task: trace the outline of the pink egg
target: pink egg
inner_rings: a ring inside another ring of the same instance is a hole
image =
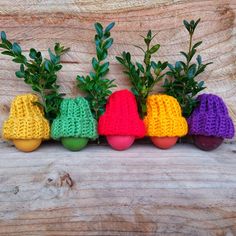
[[[112,135],[108,135],[110,136],[106,136],[107,141],[112,148],[119,151],[125,150],[129,148],[133,143],[135,139],[135,137],[133,136],[124,136]]]

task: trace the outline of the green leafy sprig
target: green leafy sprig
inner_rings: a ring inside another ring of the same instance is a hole
[[[163,63],[160,61],[156,62],[152,61],[152,57],[159,49],[161,45],[158,44],[151,46],[152,41],[156,35],[153,36],[151,30],[149,30],[146,37],[142,36],[146,46],[146,50],[139,46],[134,46],[141,50],[144,54],[144,60],[143,58],[144,65],[138,62],[133,63],[131,59],[131,54],[128,52],[123,52],[121,57],[116,57],[120,64],[124,66],[125,70],[124,72],[129,78],[132,85],[131,89],[137,100],[139,113],[142,119],[146,113],[146,100],[149,94],[152,90],[155,84],[163,78],[164,74],[161,73],[167,66],[168,62]]]
[[[0,48],[5,49],[1,53],[8,56],[13,57],[12,61],[20,64],[20,70],[15,72],[16,77],[24,79],[25,83],[31,86],[32,90],[39,94],[41,97],[41,102],[36,103],[44,108],[45,116],[49,121],[51,123],[55,119],[58,113],[63,94],[59,93],[59,86],[57,83],[57,73],[62,67],[60,57],[69,50],[69,48],[65,48],[58,43],[56,43],[54,49],[54,54],[49,48],[48,51],[50,59],[43,58],[41,52],[36,50],[33,48],[30,49],[29,60],[22,54],[22,50],[19,44],[15,42],[12,44],[7,38],[6,33],[2,31],[1,34],[1,41]]]
[[[111,88],[116,87],[113,80],[106,78],[106,76],[109,71],[109,63],[107,60],[108,53],[108,49],[112,46],[113,42],[113,38],[109,37],[111,36],[110,30],[114,27],[115,23],[111,22],[104,30],[100,23],[95,23],[96,34],[94,39],[96,48],[96,57],[92,57],[92,64],[93,70],[86,76],[82,76],[78,75],[76,79],[77,79],[77,87],[88,95],[85,97],[89,103],[93,115],[96,120],[104,113],[105,109],[105,105],[107,101],[107,97],[112,93]]]
[[[181,106],[183,115],[186,118],[190,116],[193,110],[197,105],[197,101],[195,96],[201,91],[205,89],[204,80],[199,82],[194,79],[203,72],[208,65],[213,63],[211,62],[204,64],[202,62],[202,58],[199,54],[196,58],[196,63],[191,63],[193,58],[197,52],[197,48],[202,44],[202,40],[193,44],[193,37],[195,30],[197,26],[200,21],[200,18],[195,22],[194,20],[188,21],[184,20],[183,23],[189,34],[189,47],[188,52],[180,52],[184,57],[186,61],[178,61],[173,65],[168,63],[169,70],[167,74],[170,78],[165,80],[163,87],[165,91],[165,93],[174,97],[177,99]]]

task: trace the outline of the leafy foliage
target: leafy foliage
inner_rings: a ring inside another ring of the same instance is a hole
[[[108,96],[112,93],[111,88],[116,87],[114,80],[110,80],[105,77],[109,71],[109,62],[106,60],[108,55],[108,49],[112,46],[113,42],[113,38],[109,37],[111,36],[110,32],[116,23],[112,22],[104,29],[100,23],[95,23],[96,34],[94,39],[96,48],[96,57],[92,57],[92,62],[93,72],[92,70],[88,76],[82,76],[78,75],[76,79],[77,79],[77,85],[79,89],[87,93],[86,99],[88,100],[93,115],[96,120],[104,113],[106,101]]]
[[[195,22],[194,20],[188,21],[184,20],[183,23],[189,34],[189,48],[188,52],[180,52],[184,57],[186,61],[177,61],[174,65],[168,64],[169,70],[166,75],[169,75],[170,79],[166,79],[163,86],[166,94],[170,95],[176,98],[181,105],[183,114],[186,118],[190,116],[193,110],[197,105],[197,101],[195,97],[199,92],[205,89],[204,84],[204,80],[199,82],[194,79],[203,72],[208,65],[213,63],[211,62],[204,64],[202,63],[202,59],[199,54],[196,58],[196,63],[191,63],[191,62],[197,51],[197,47],[201,45],[202,41],[197,42],[193,46],[193,38],[194,32],[197,26],[200,21],[200,18]]]
[[[43,101],[36,103],[44,108],[45,116],[51,123],[55,119],[59,111],[59,107],[62,100],[63,94],[58,92],[59,86],[57,83],[57,71],[61,70],[62,66],[60,62],[60,57],[69,50],[69,48],[65,48],[58,43],[56,43],[54,49],[54,54],[49,48],[48,51],[50,59],[43,59],[41,52],[31,48],[29,55],[30,61],[22,54],[22,50],[19,44],[15,42],[12,44],[7,38],[5,32],[1,32],[1,41],[0,48],[5,50],[1,52],[3,55],[7,55],[13,58],[12,61],[20,64],[20,70],[15,72],[16,76],[23,79],[25,83],[31,86],[32,90],[38,93]]]
[[[116,57],[120,64],[124,66],[125,70],[124,73],[128,76],[130,80],[132,85],[131,89],[136,98],[138,105],[139,113],[142,118],[146,115],[146,101],[147,97],[152,90],[155,84],[163,78],[164,74],[160,74],[167,66],[168,62],[163,63],[160,61],[156,62],[152,61],[152,57],[159,49],[161,45],[158,44],[151,46],[151,43],[154,37],[150,29],[145,37],[141,36],[144,40],[146,47],[145,51],[141,46],[134,46],[141,50],[144,54],[144,60],[143,58],[144,65],[138,62],[133,63],[131,59],[131,54],[128,52],[123,52],[121,57]]]

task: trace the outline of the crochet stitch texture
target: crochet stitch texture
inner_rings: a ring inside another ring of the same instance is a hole
[[[211,94],[202,94],[197,97],[199,104],[197,108],[195,108],[193,112],[189,118],[188,117],[189,133],[191,135],[199,135],[212,136],[226,138],[233,138],[235,132],[234,125],[231,118],[229,116],[227,108],[223,100],[219,96]]]
[[[97,123],[93,117],[87,100],[82,97],[78,97],[74,99],[72,98],[65,98],[62,102],[60,108],[60,113],[57,118],[53,121],[51,129],[51,137],[57,140],[63,137],[74,137],[89,138],[93,139],[97,138]]]
[[[168,95],[160,94],[152,95],[148,96],[147,101],[147,114],[144,120],[145,125],[147,130],[147,135],[154,137],[176,137],[174,136],[180,137],[186,135],[188,130],[187,122],[183,116],[182,118],[181,108],[178,102],[174,97]]]
[[[4,122],[3,129],[3,137],[10,140],[15,139],[49,139],[50,130],[48,121],[44,118],[44,114],[42,108],[37,105],[33,104],[34,102],[38,102],[39,100],[37,96],[33,94],[24,94],[16,96],[12,102],[10,111],[10,115],[8,119]]]
[[[112,93],[108,99],[106,106],[106,110],[104,114],[100,117],[98,125],[98,131],[100,135],[115,135],[134,136],[137,138],[142,138],[145,134],[145,127],[143,121],[139,117],[136,100],[133,94],[128,90],[122,90]]]

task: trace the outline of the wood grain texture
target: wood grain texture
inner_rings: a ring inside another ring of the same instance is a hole
[[[160,235],[181,235],[192,236],[204,235],[231,236],[236,235],[236,145],[226,144],[212,152],[203,152],[189,145],[178,145],[169,150],[158,150],[153,146],[136,144],[130,149],[123,152],[112,151],[108,146],[90,146],[79,152],[70,152],[64,149],[58,144],[45,144],[35,152],[26,154],[19,151],[1,142],[0,147],[0,236],[18,235],[31,236],[38,235],[42,236],[63,235],[126,235],[130,236],[137,235],[149,236]]]
[[[0,28],[7,32],[9,38],[20,43],[25,52],[34,47],[46,53],[48,47],[52,47],[55,42],[60,42],[71,48],[70,52],[63,57],[63,68],[59,75],[61,90],[69,96],[77,96],[79,92],[75,86],[75,79],[77,74],[87,74],[91,68],[90,61],[95,52],[93,43],[94,31],[93,24],[97,21],[107,24],[112,21],[116,21],[116,26],[113,31],[115,42],[113,47],[110,51],[111,68],[109,77],[116,80],[119,89],[129,87],[129,81],[122,72],[122,67],[116,62],[115,57],[125,50],[132,52],[135,60],[141,60],[143,54],[132,45],[142,45],[142,40],[138,35],[145,34],[149,28],[158,33],[155,41],[162,45],[157,59],[173,62],[180,59],[179,51],[187,49],[187,33],[182,25],[182,19],[196,19],[201,17],[202,21],[196,33],[195,39],[205,41],[199,48],[205,62],[211,61],[215,63],[209,66],[206,72],[198,79],[204,79],[208,87],[207,91],[215,93],[223,97],[229,108],[230,114],[236,122],[236,63],[235,49],[236,39],[235,35],[236,27],[235,15],[236,11],[236,2],[225,0],[204,1],[198,0],[184,1],[160,0],[133,0],[129,1],[121,0],[106,1],[72,0],[67,1],[63,0],[56,1],[50,0],[18,0],[12,1],[0,0]],[[8,57],[0,55],[0,126],[8,114],[11,100],[17,94],[31,91],[24,83],[16,78],[14,72],[18,69],[18,65],[13,64]],[[159,92],[161,83],[152,92]]]

